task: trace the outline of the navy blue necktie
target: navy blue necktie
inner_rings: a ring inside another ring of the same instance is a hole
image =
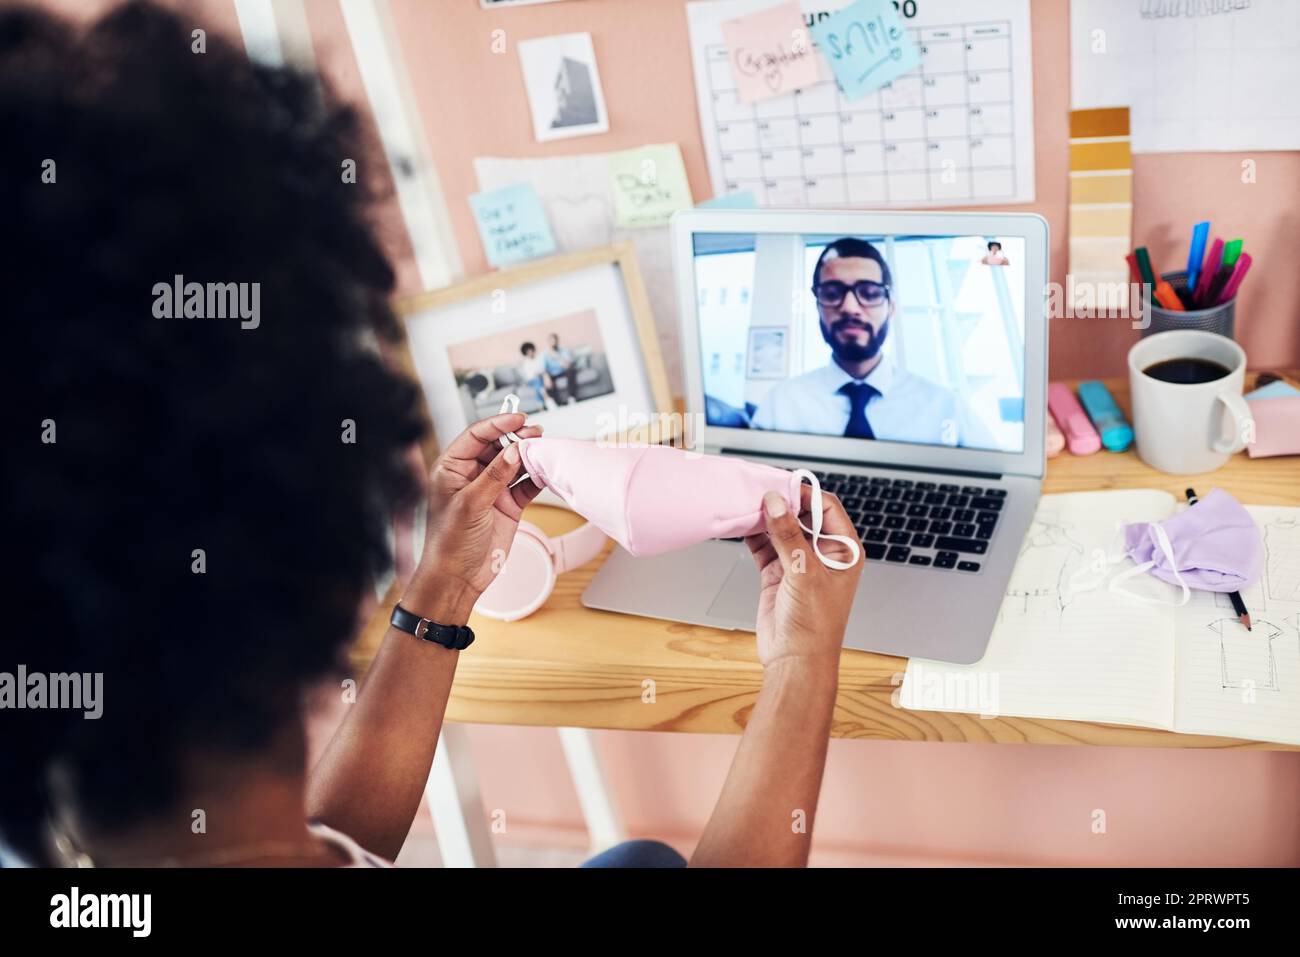
[[[849,397],[851,407],[847,425],[844,432],[845,437],[868,439],[874,439],[875,435],[866,416],[866,408],[871,397],[881,394],[876,388],[863,382],[848,382],[837,391]]]

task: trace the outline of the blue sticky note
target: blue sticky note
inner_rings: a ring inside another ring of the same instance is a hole
[[[1244,397],[1248,400],[1255,400],[1288,397],[1295,395],[1300,395],[1300,390],[1281,380],[1276,380],[1266,385],[1247,393]]]
[[[697,208],[724,209],[754,209],[759,208],[756,199],[751,191],[746,190],[715,197],[697,204]]]
[[[1019,423],[1024,421],[1024,402],[1022,397],[998,397],[999,416],[1002,422]]]
[[[849,101],[860,98],[918,66],[922,60],[919,47],[908,32],[890,0],[860,0],[814,25],[811,32],[820,52],[829,62],[842,93]]]
[[[534,186],[526,181],[493,191],[469,195],[469,202],[476,218],[479,232],[489,263],[495,267],[510,265],[554,253],[556,246],[544,208]]]

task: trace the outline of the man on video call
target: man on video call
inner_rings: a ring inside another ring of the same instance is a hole
[[[889,266],[880,252],[866,240],[843,237],[826,246],[814,267],[812,290],[817,303],[821,333],[832,350],[832,363],[775,385],[758,406],[751,424],[759,429],[995,449],[997,444],[963,401],[950,390],[896,366],[882,350],[896,309]]]

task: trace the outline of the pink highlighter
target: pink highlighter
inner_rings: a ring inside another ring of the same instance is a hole
[[[1076,455],[1086,455],[1096,453],[1101,447],[1101,439],[1070,387],[1062,383],[1050,383],[1048,391],[1048,407],[1050,415],[1055,418],[1065,436],[1069,451]]]
[[[1066,442],[1065,438],[1049,409],[1046,418],[1046,434],[1045,451],[1046,457],[1050,458],[1055,456],[1065,449]]]

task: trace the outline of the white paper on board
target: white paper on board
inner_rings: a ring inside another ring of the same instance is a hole
[[[1300,4],[1292,0],[1071,0],[1072,109],[1130,106],[1132,152],[1300,150]]]

